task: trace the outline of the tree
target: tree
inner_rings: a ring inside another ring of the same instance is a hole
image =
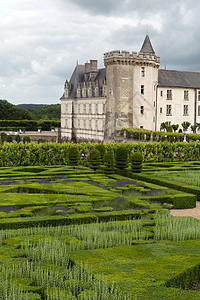
[[[184,122],[180,125],[182,125],[184,131],[188,131],[187,130],[191,124],[190,122]]]
[[[196,130],[198,126],[197,124],[193,125],[190,126],[193,133],[196,133]]]
[[[167,126],[166,127],[166,122],[162,122],[160,126],[161,131],[162,130],[165,130]]]
[[[178,129],[179,125],[180,124],[172,124],[172,128],[175,133]]]
[[[17,107],[10,103],[6,100],[0,100],[0,120],[31,120],[32,118],[32,114],[27,110],[23,108]]]

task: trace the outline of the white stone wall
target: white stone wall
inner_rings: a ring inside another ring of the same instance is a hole
[[[177,88],[163,87],[159,87],[157,94],[157,130],[160,130],[160,124],[163,122],[169,122],[169,125],[175,124],[179,124],[179,128],[183,129],[181,125],[184,121],[192,123],[190,124],[194,125],[195,121],[200,124],[200,90],[196,89],[189,88]],[[172,95],[172,99],[167,99],[167,91],[171,90]],[[167,105],[171,105],[171,115],[167,115]],[[188,99],[184,99],[184,92],[188,90]],[[183,109],[185,105],[185,110]],[[188,111],[186,108],[187,105]],[[190,132],[190,129],[187,130]]]
[[[91,139],[103,141],[104,137],[105,119],[105,108],[106,98],[101,97],[99,98],[86,98],[66,99],[62,99],[61,110],[61,126],[62,130],[61,133],[63,138],[65,137],[71,140],[72,124],[72,101],[74,106],[74,126],[76,130],[76,134],[77,138],[86,139]]]
[[[156,102],[156,88],[158,80],[158,68],[150,65],[145,65],[137,66],[137,64],[134,68],[133,81],[133,128],[143,128],[151,130],[155,130]]]

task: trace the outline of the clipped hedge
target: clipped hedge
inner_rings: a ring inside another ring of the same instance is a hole
[[[37,165],[62,165],[68,163],[68,154],[69,148],[73,145],[70,143],[65,143],[61,144],[55,143],[50,143],[36,144],[32,143],[23,145],[14,143],[5,143],[0,145],[0,167],[13,166],[28,165],[32,166]],[[196,142],[186,143],[160,143],[156,142],[150,143],[124,143],[123,148],[127,153],[128,158],[132,152],[141,152],[144,156],[144,162],[168,162],[191,161],[195,161],[200,160],[200,143]],[[83,165],[88,165],[88,153],[92,150],[94,150],[97,144],[87,143],[81,143],[76,145],[81,157],[80,163]],[[125,155],[120,158],[121,146],[117,143],[109,143],[105,145],[106,150],[111,150],[118,158],[117,167],[124,167],[131,161],[128,159],[126,160]]]
[[[24,129],[27,131],[37,131],[39,126],[42,130],[49,131],[53,128],[58,128],[61,126],[61,122],[56,120],[41,120],[37,121],[33,120],[0,120],[0,129],[3,128],[4,128],[3,130],[9,129],[9,130],[13,128],[15,130]]]
[[[81,224],[96,223],[97,221],[101,221],[122,220],[140,218],[144,214],[142,211],[132,210],[124,210],[120,211],[111,212],[113,211],[105,212],[98,212],[78,214],[74,214],[67,216],[54,216],[44,217],[46,216],[41,217],[19,218],[0,219],[0,230],[7,229],[13,229],[28,228],[38,226],[56,226],[76,224]]]
[[[193,186],[186,185],[175,183],[174,182],[162,179],[154,178],[152,176],[150,177],[146,175],[140,174],[135,174],[134,173],[133,178],[137,178],[137,179],[146,181],[147,182],[163,186],[173,189],[181,191],[187,193],[191,194],[196,195],[197,199],[197,201],[200,201],[200,188]],[[187,206],[187,195],[186,198],[183,199],[183,203]],[[188,205],[192,204],[194,200],[191,199],[191,203],[189,204],[188,202]],[[189,207],[182,207],[185,208],[189,208]],[[195,207],[196,206],[192,206],[190,207]]]

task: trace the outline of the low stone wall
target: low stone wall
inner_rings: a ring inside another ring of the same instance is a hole
[[[49,142],[60,142],[60,132],[59,130],[57,131],[44,131],[40,132],[36,131],[16,132],[4,132],[8,135],[12,136],[14,141],[16,136],[16,135],[20,135],[22,141],[24,136],[29,136],[31,141],[31,142],[38,143],[38,139],[44,139],[48,141]]]

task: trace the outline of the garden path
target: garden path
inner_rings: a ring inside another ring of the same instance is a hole
[[[200,201],[197,201],[196,206],[195,208],[189,209],[179,209],[171,210],[171,215],[175,216],[179,216],[184,217],[182,216],[193,217],[199,219],[200,219]]]

